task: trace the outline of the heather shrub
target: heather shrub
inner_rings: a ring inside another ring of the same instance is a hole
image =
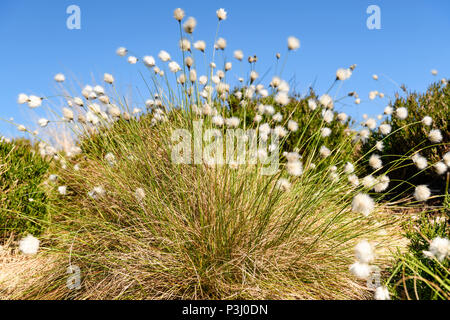
[[[403,196],[409,191],[412,185],[426,184],[438,194],[444,194],[445,182],[448,170],[449,160],[443,159],[445,154],[450,151],[450,84],[439,82],[431,85],[425,93],[406,93],[405,98],[397,95],[391,106],[393,110],[385,110],[389,113],[394,112],[381,123],[391,126],[391,133],[383,134],[379,127],[373,131],[367,142],[362,146],[362,154],[370,154],[378,152],[374,147],[379,140],[383,142],[382,159],[384,164],[383,171],[388,171],[392,182],[390,189],[395,195],[401,194]],[[400,108],[406,108],[407,115],[403,120],[403,115],[396,114]],[[432,135],[432,130],[439,130],[434,132],[436,137]],[[403,182],[408,179],[408,183]]]
[[[448,259],[450,252],[450,245],[449,241],[450,233],[448,228],[450,207],[446,206],[442,210],[431,212],[422,212],[405,226],[406,232],[406,236],[410,242],[407,253],[396,253],[397,264],[392,268],[391,275],[388,280],[388,285],[396,299],[421,300],[450,300],[450,264]]]
[[[12,142],[0,142],[0,238],[5,238],[12,235],[19,235],[30,233],[37,236],[42,231],[43,221],[47,215],[47,197],[42,186],[43,181],[48,169],[49,164],[38,155],[35,152],[31,145],[26,140],[16,140]]]

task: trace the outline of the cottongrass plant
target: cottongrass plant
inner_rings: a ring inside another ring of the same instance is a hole
[[[383,172],[383,157],[370,152],[382,149],[382,142],[353,162],[348,156],[367,141],[376,125],[376,120],[365,121],[367,128],[356,132],[348,127],[348,116],[333,109],[338,102],[329,93],[336,83],[349,80],[356,66],[339,69],[329,91],[318,97],[312,94],[306,99],[293,95],[289,84],[280,77],[288,56],[300,48],[300,40],[290,35],[282,69],[274,75],[266,89],[256,70],[258,56],[248,56],[249,72],[239,78],[240,86],[234,89],[226,81],[233,64],[219,53],[227,49],[228,41],[219,36],[220,24],[225,22],[228,13],[223,9],[217,10],[218,26],[209,63],[205,41],[194,39],[197,22],[193,17],[186,18],[183,9],[175,9],[174,18],[179,27],[180,61],[163,49],[156,58],[128,56],[129,50],[122,46],[116,52],[131,64],[143,64],[150,76],[142,77],[149,91],[145,105],[132,106],[117,93],[113,74],[104,74],[104,85],[85,85],[79,94],[71,94],[63,88],[63,97],[67,104],[61,112],[55,111],[61,122],[70,124],[79,142],[68,154],[59,152],[42,141],[40,147],[42,156],[53,159],[57,178],[49,180],[51,221],[40,241],[56,260],[52,267],[36,276],[36,281],[16,295],[21,298],[130,299],[341,299],[388,298],[385,287],[369,288],[365,282],[371,275],[373,265],[383,269],[393,264],[389,249],[402,245],[400,227],[403,217],[392,213],[386,204],[380,203],[389,182],[388,172]],[[259,137],[268,147],[254,150],[255,163],[239,164],[235,158],[221,165],[204,158],[200,164],[179,164],[172,161],[173,134],[176,129],[187,129],[190,134],[195,133],[195,121],[202,121],[205,129],[215,129],[216,134],[226,134],[226,128],[255,129]],[[82,270],[83,278],[81,290],[69,290],[66,285],[68,265],[76,265]],[[280,168],[270,175],[260,174],[266,166],[263,160],[273,153],[280,162]],[[32,98],[22,93],[17,101],[38,107],[49,98]],[[238,63],[244,63],[244,53],[236,49],[234,56]],[[361,101],[356,92],[342,98],[354,98],[357,104]],[[407,109],[396,112],[401,119],[408,115]],[[62,74],[54,77],[59,84],[66,80]],[[415,193],[425,201],[426,189]],[[372,166],[370,174],[365,173],[363,163]],[[205,66],[204,75],[199,72],[202,58]],[[39,121],[41,127],[52,120]],[[375,91],[373,98],[384,95]],[[332,142],[332,137],[338,134],[340,138]],[[383,132],[392,131],[385,125]]]

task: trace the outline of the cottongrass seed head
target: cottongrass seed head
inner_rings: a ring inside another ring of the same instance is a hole
[[[424,255],[427,257],[431,258],[435,258],[439,261],[441,262],[445,260],[446,258],[450,256],[450,243],[449,239],[440,237],[435,237],[431,242],[428,251],[423,251]]]
[[[300,46],[300,40],[297,38],[293,36],[290,36],[287,41],[288,43],[288,49],[291,50],[297,50]]]
[[[383,286],[378,286],[375,291],[374,298],[376,300],[391,300],[390,297],[389,292],[387,287]]]
[[[371,268],[368,264],[359,262],[356,262],[349,267],[349,271],[355,276],[360,279],[364,280],[368,279],[371,273]]]
[[[371,263],[374,259],[374,253],[371,244],[366,240],[361,240],[355,247],[355,256],[358,261],[362,263],[367,263],[365,264]]]
[[[431,194],[431,192],[429,188],[425,185],[418,185],[415,189],[414,194],[414,198],[418,201],[424,201],[428,200]]]
[[[19,241],[19,249],[23,254],[28,255],[32,255],[36,254],[39,248],[40,242],[40,240],[33,236],[29,234],[24,238]]]
[[[441,142],[443,138],[440,130],[438,129],[435,129],[431,130],[428,136],[430,141],[433,143],[439,143]]]
[[[353,198],[352,203],[352,211],[356,213],[360,213],[364,215],[364,216],[368,216],[374,209],[375,205],[374,201],[368,194],[360,193]]]

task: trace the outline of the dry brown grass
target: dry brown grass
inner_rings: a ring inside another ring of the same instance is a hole
[[[49,254],[40,254],[33,256],[26,256],[18,252],[17,247],[10,239],[9,241],[0,247],[0,300],[23,298],[26,294],[28,288],[42,281],[42,275],[46,273],[53,268],[57,260],[56,256]]]

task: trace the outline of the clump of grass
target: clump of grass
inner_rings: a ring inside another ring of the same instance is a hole
[[[114,299],[120,298],[173,299],[183,298],[198,299],[355,299],[365,297],[369,294],[348,271],[348,267],[353,261],[353,247],[361,237],[378,242],[378,249],[384,249],[397,231],[398,219],[390,215],[375,212],[368,218],[350,210],[354,190],[343,179],[333,182],[319,170],[310,170],[293,180],[290,190],[282,191],[276,187],[282,172],[274,176],[259,175],[259,166],[216,167],[173,164],[169,156],[171,130],[188,125],[189,116],[182,110],[173,110],[175,120],[152,127],[150,117],[143,117],[138,121],[118,121],[109,129],[81,142],[87,147],[94,141],[109,139],[114,148],[101,150],[91,149],[80,171],[62,170],[60,175],[70,191],[52,206],[55,219],[48,238],[58,252],[70,252],[70,263],[79,266],[83,274],[83,288],[73,292],[64,289],[66,263],[50,271],[53,275],[61,275],[58,286],[45,282],[30,290],[28,297],[58,297]],[[93,198],[86,195],[100,185],[106,193]],[[376,263],[387,266],[389,259],[387,255],[381,254]],[[114,153],[114,165],[103,159],[108,152]],[[135,193],[139,187],[145,196],[139,199]],[[380,228],[388,230],[386,235],[379,235]]]

